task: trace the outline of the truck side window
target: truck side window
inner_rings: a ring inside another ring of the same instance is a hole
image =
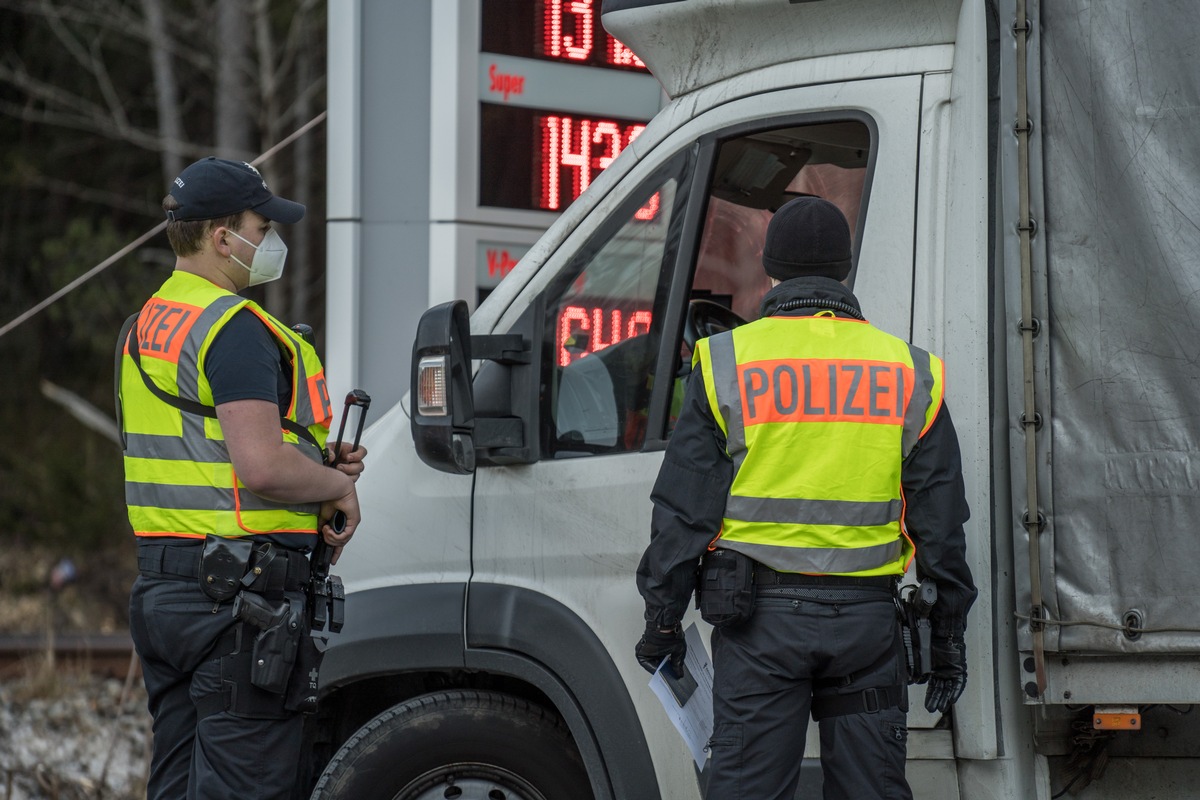
[[[646,418],[661,334],[661,321],[679,237],[678,230],[684,198],[681,157],[643,185],[578,254],[547,291],[547,356],[542,439],[547,456],[561,457],[640,450],[646,436]]]

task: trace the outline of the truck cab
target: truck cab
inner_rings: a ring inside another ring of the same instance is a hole
[[[968,626],[969,682],[952,714],[935,717],[914,701],[909,715],[908,778],[924,799],[1049,797],[1049,756],[1063,756],[1080,709],[1054,688],[1083,679],[1038,643],[1029,611],[1029,528],[1022,500],[1024,427],[1020,399],[1021,297],[1004,270],[1032,240],[1001,171],[1030,170],[999,120],[998,94],[1012,100],[1015,83],[999,77],[1030,44],[1011,18],[1026,19],[1024,0],[995,4],[957,0],[826,0],[784,3],[777,0],[605,0],[603,25],[642,59],[672,99],[546,232],[472,315],[460,302],[432,308],[418,326],[412,361],[412,392],[368,431],[369,466],[358,485],[365,521],[338,566],[347,587],[345,630],[331,643],[321,675],[322,707],[311,724],[315,797],[491,797],[700,798],[707,778],[669,722],[632,652],[644,622],[633,576],[650,531],[650,492],[670,438],[695,340],[757,318],[769,281],[760,263],[765,226],[776,208],[801,193],[826,197],[846,214],[854,239],[854,266],[848,281],[870,323],[943,357],[972,516],[966,528],[971,569],[981,589]],[[811,726],[801,794],[821,785],[815,726]],[[1105,707],[1123,697],[1092,691]]]

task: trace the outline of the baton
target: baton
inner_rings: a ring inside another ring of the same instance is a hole
[[[367,411],[370,407],[371,399],[367,393],[360,389],[355,389],[346,394],[343,416],[341,420],[334,450],[334,454],[329,466],[335,467],[340,456],[346,422],[352,408],[357,406],[360,410],[354,435],[352,450],[357,450],[364,426]],[[336,510],[329,522],[335,533],[341,533],[344,529],[347,521],[344,511]],[[320,547],[324,540],[319,537],[317,554],[325,558],[325,553]]]
[[[346,395],[343,416],[340,423],[332,460],[329,466],[336,466],[339,458],[346,424],[351,408],[356,406],[360,408],[356,430],[354,436],[352,450],[357,450],[365,421],[366,413],[370,406],[371,398],[366,392],[360,389],[354,389]]]

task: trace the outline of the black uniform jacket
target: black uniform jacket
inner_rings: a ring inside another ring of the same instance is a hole
[[[684,401],[651,496],[653,507],[651,539],[637,570],[637,586],[646,603],[646,619],[667,628],[682,618],[694,588],[698,561],[720,529],[733,472],[724,437],[708,406],[702,370],[693,370],[687,384]],[[939,599],[931,615],[936,636],[962,635],[968,610],[977,594],[966,559],[964,524],[970,516],[963,483],[958,439],[945,403],[933,423],[903,464],[901,479],[905,500],[905,526],[916,547],[917,576],[936,580]],[[843,284],[827,278],[797,278],[780,283],[763,298],[761,316],[810,315],[828,307],[840,316],[860,316],[858,300]],[[783,304],[802,306],[781,311]]]

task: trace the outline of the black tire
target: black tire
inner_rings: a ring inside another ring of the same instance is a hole
[[[491,692],[460,690],[424,694],[383,712],[358,730],[337,752],[324,771],[313,792],[312,800],[588,800],[594,796],[575,744],[562,721],[541,707],[519,698]]]

